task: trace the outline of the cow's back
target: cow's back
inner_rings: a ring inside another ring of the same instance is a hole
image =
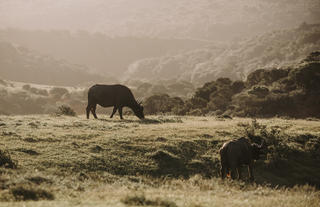
[[[240,139],[232,140],[224,144],[221,150],[221,152],[224,152],[224,155],[230,164],[233,162],[239,163],[246,164],[249,162],[251,154],[250,145],[249,141],[245,138],[238,138]]]
[[[121,103],[125,104],[130,101],[133,97],[132,93],[131,93],[130,89],[125,86],[119,84],[113,85],[104,85],[96,84],[89,89],[88,94],[88,101],[90,101],[98,104],[104,107],[107,107],[116,105],[117,103]]]

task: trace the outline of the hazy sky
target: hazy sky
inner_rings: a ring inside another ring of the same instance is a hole
[[[140,33],[144,35],[158,35],[175,34],[181,37],[198,36],[193,34],[199,32],[199,33],[217,29],[217,25],[236,25],[240,27],[243,25],[254,25],[256,28],[263,27],[267,30],[286,26],[290,27],[305,21],[315,21],[315,14],[318,7],[314,5],[310,6],[305,2],[317,2],[317,0],[280,0],[276,1],[272,0],[235,0],[231,1],[221,0],[0,0],[0,27],[4,28],[11,27],[29,29],[36,29],[49,30],[53,29],[74,30],[87,30],[93,32],[104,32],[113,35],[139,35]],[[309,12],[313,9],[312,16]]]
[[[81,29],[94,31],[95,30],[105,30],[109,25],[109,23],[129,23],[137,18],[143,18],[144,10],[148,15],[152,15],[152,9],[161,9],[161,5],[171,1],[165,0],[161,0],[161,2],[157,3],[153,0],[0,0],[0,22],[2,27],[15,27],[33,29]]]

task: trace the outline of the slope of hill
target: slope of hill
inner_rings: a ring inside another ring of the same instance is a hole
[[[143,58],[160,57],[166,55],[172,55],[203,47],[211,43],[208,41],[185,39],[165,39],[145,37],[111,37],[101,33],[91,33],[83,31],[79,31],[74,33],[66,31],[33,31],[14,29],[7,29],[5,30],[0,30],[0,39],[23,46],[58,59],[65,59],[71,62],[87,66],[93,71],[105,75],[111,74],[121,79],[128,66],[132,63]]]
[[[282,116],[298,118],[316,117],[320,119],[320,51],[312,53],[306,58],[298,64],[280,68],[275,68],[268,70],[260,69],[250,73],[246,81],[232,81],[228,78],[219,78],[216,80],[205,83],[202,87],[198,88],[192,98],[184,102],[181,100],[177,103],[177,99],[166,96],[160,97],[152,96],[145,101],[145,109],[146,113],[158,113],[169,112],[179,114],[204,115],[246,116],[251,117],[267,117]],[[153,102],[157,100],[157,105]]]
[[[84,84],[90,82],[111,82],[115,80],[111,77],[105,77],[100,75],[94,74],[88,72],[88,68],[84,66],[73,64],[63,60],[58,60],[53,58],[49,56],[40,55],[24,47],[16,46],[10,43],[6,42],[0,42],[0,77],[10,80],[25,82],[42,84],[59,85],[71,86],[79,84]]]
[[[83,116],[76,117],[40,115],[29,115],[27,116],[0,116],[0,188],[0,205],[16,207],[27,206],[93,206],[97,207],[134,206],[183,207],[210,207],[214,206],[243,207],[270,207],[279,206],[302,207],[318,207],[320,202],[320,149],[320,121],[270,119],[259,119],[255,121],[243,118],[236,118],[232,120],[218,120],[212,117],[149,116],[147,120],[142,121],[128,115],[125,120],[103,116],[101,120],[87,119]],[[256,183],[247,183],[247,171],[243,168],[243,181],[221,180],[220,175],[219,149],[225,141],[238,137],[253,135],[257,139],[265,139],[268,144],[268,152],[255,163],[254,172]]]
[[[311,52],[320,49],[320,25],[312,25],[304,23],[295,29],[270,32],[238,43],[231,44],[228,48],[220,47],[211,47],[173,56],[167,56],[160,58],[147,59],[138,61],[128,68],[127,79],[139,79],[143,78],[150,79],[154,78],[161,79],[176,79],[189,81],[195,84],[202,84],[209,81],[214,80],[220,77],[227,77],[234,80],[245,79],[248,74],[253,71],[260,68],[265,68],[280,67],[285,65],[298,63]]]

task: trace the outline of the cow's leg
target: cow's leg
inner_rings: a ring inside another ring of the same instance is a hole
[[[233,162],[234,163],[230,163],[231,177],[232,179],[236,179],[237,175],[237,167],[238,165],[237,164]]]
[[[238,175],[238,176],[239,181],[242,177],[241,172],[241,166],[239,166],[237,167]]]
[[[220,155],[221,159],[221,170],[220,168],[221,172],[221,178],[223,179],[227,176],[229,169],[228,162],[226,160],[224,155],[222,154]]]
[[[227,173],[227,170],[226,165],[225,167],[222,163],[221,170],[221,178],[224,179],[225,178]]]
[[[123,119],[122,112],[122,108],[121,105],[118,109],[120,117],[120,119]]]
[[[90,109],[91,108],[89,104],[88,104],[86,108],[86,113],[87,119],[89,119]]]
[[[231,169],[231,177],[232,179],[236,179],[237,173],[237,168],[233,167]]]
[[[110,117],[111,119],[116,112],[117,111],[117,107],[115,106],[114,105],[113,111]]]
[[[86,108],[86,111],[87,119],[89,119],[90,111],[92,112],[92,108],[96,106],[96,104],[91,103],[93,102],[88,102],[88,104]]]
[[[253,168],[253,162],[254,161],[250,162],[249,166],[248,164],[249,178],[252,183],[254,181]]]
[[[98,118],[96,114],[96,104],[95,104],[91,107],[91,111],[95,119],[97,119]]]

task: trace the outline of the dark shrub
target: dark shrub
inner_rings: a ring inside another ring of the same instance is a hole
[[[222,86],[229,86],[233,83],[232,82],[229,78],[219,78],[216,80],[216,84],[221,87]]]
[[[169,95],[165,94],[160,94],[158,95],[154,95],[148,98],[147,99],[144,103],[144,110],[146,114],[151,114],[164,113],[173,112],[171,111],[175,108],[176,112],[179,108],[182,108],[184,103],[182,99],[178,97],[171,98]]]
[[[120,201],[127,205],[134,206],[151,206],[168,207],[177,207],[177,206],[174,202],[170,201],[167,201],[158,199],[152,200],[148,199],[143,195],[135,195],[131,196],[127,196],[123,199]]]
[[[302,87],[305,91],[312,92],[318,92],[319,94],[320,88],[320,63],[310,63],[306,65],[304,65],[291,71],[289,75],[297,84],[298,86]]]
[[[65,105],[60,105],[62,106],[59,106],[57,111],[56,114],[57,115],[61,115],[72,116],[76,116],[76,114],[74,110],[70,107]]]
[[[212,82],[205,83],[203,87],[197,89],[196,93],[195,91],[195,96],[193,97],[204,99],[208,101],[209,101],[210,95],[212,93],[217,90],[216,84],[214,81]]]
[[[11,159],[11,157],[8,151],[4,151],[0,149],[0,166],[3,166],[7,168],[13,168],[13,169],[17,167],[17,163]]]
[[[320,61],[320,51],[317,51],[313,52],[309,55],[308,54],[307,58],[304,60],[308,62],[316,61]]]
[[[14,199],[18,201],[33,200],[35,201],[40,200],[52,200],[54,199],[54,195],[51,193],[41,189],[32,189],[28,187],[28,188],[22,186],[18,186],[10,190],[11,194],[16,198]]]
[[[259,83],[260,83],[263,78],[263,75],[265,71],[264,69],[259,69],[253,72],[248,75],[247,80],[246,82],[249,87],[250,87]]]
[[[262,98],[269,94],[269,89],[267,87],[263,86],[255,86],[250,90],[249,89],[248,93],[251,94],[255,95],[260,98]]]
[[[236,81],[232,83],[231,88],[233,92],[233,94],[240,93],[245,87],[245,86],[244,82],[240,81]]]

